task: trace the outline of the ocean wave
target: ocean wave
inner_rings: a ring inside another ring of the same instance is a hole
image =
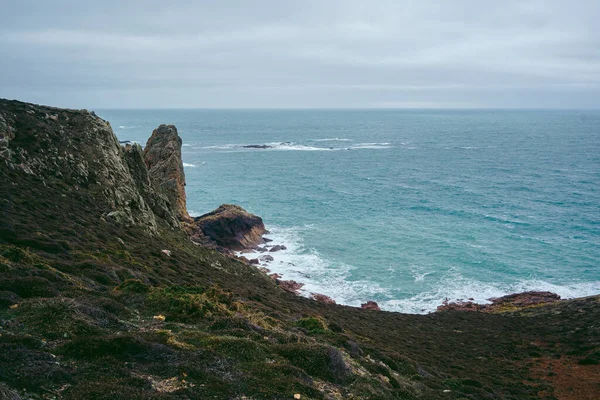
[[[483,304],[489,303],[489,299],[526,291],[548,291],[556,293],[565,299],[595,295],[600,293],[600,282],[574,282],[562,284],[553,283],[540,279],[526,279],[512,283],[484,282],[465,277],[453,269],[441,275],[438,271],[413,266],[408,269],[415,283],[425,284],[430,288],[407,298],[394,299],[393,289],[384,287],[375,281],[348,279],[357,267],[340,262],[328,259],[315,250],[305,245],[302,236],[311,227],[302,227],[290,228],[272,227],[269,236],[273,241],[269,244],[284,244],[288,249],[268,254],[275,259],[271,262],[264,264],[272,273],[280,274],[284,280],[294,280],[304,284],[300,294],[308,298],[311,293],[319,293],[327,295],[340,304],[358,307],[368,300],[376,300],[382,310],[414,314],[423,314],[434,312],[447,298],[451,301],[472,301]],[[261,253],[244,254],[247,258],[259,257]]]
[[[184,162],[183,165],[183,167],[195,168],[196,166],[195,164],[187,163]]]
[[[359,143],[350,147],[350,149],[384,149],[391,148],[391,143],[385,142],[381,143]]]
[[[225,150],[236,151],[281,151],[333,151],[348,150],[371,149],[384,149],[391,148],[391,144],[386,142],[380,143],[358,143],[349,147],[325,147],[308,145],[294,142],[268,142],[270,143],[252,144],[231,144],[207,146],[193,148]],[[319,140],[313,140],[314,143]],[[324,139],[320,141],[325,141]]]
[[[348,264],[332,261],[324,257],[315,250],[306,246],[302,238],[302,232],[312,228],[308,226],[297,228],[270,227],[270,233],[268,237],[274,241],[269,244],[284,244],[288,249],[268,253],[275,260],[264,265],[273,273],[281,274],[283,280],[294,280],[304,284],[300,294],[308,298],[312,292],[325,294],[336,300],[340,304],[357,306],[371,299],[367,296],[383,295],[386,291],[375,282],[363,280],[351,281],[347,279],[354,267]],[[248,258],[259,257],[260,253],[242,254]]]
[[[510,284],[488,283],[466,278],[456,273],[450,273],[438,281],[432,289],[404,299],[382,301],[378,303],[383,310],[406,313],[421,314],[433,312],[444,300],[457,301],[472,301],[482,304],[489,304],[489,299],[500,297],[511,294],[529,291],[548,291],[559,294],[564,299],[582,297],[599,294],[600,290],[600,282],[575,282],[561,285],[537,279],[529,279]]]
[[[225,150],[248,151],[256,151],[260,150],[271,151],[327,151],[344,150],[340,148],[309,146],[292,142],[269,142],[271,143],[255,144],[231,144],[210,146],[200,147],[203,149],[216,149]]]
[[[331,138],[313,139],[312,139],[308,141],[315,142],[321,142],[334,141],[338,141],[347,142],[352,141],[352,139],[344,138],[339,138],[335,137],[337,138]]]

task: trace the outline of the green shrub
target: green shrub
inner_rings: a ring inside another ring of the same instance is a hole
[[[118,290],[129,293],[145,293],[149,291],[150,287],[137,279],[128,279],[115,288]]]
[[[0,249],[0,254],[6,259],[13,262],[26,264],[30,264],[33,260],[32,255],[26,250],[22,248],[13,246],[2,246]]]
[[[231,294],[223,291],[215,287],[206,288],[195,286],[186,287],[182,286],[171,286],[164,288],[157,288],[151,291],[148,297],[148,304],[157,311],[166,314],[168,320],[185,322],[198,318],[209,318],[217,316],[232,316],[236,310],[237,306]]]
[[[297,321],[296,325],[301,328],[306,330],[312,334],[321,334],[326,333],[327,329],[325,321],[320,317],[307,317],[309,318],[304,318]]]

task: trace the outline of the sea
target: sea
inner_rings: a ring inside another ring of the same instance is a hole
[[[275,274],[304,284],[302,295],[325,294],[341,304],[357,306],[370,300],[377,302],[383,310],[411,313],[430,313],[445,300],[472,300],[483,303],[502,295],[531,290],[551,291],[568,298],[600,294],[600,110],[179,110],[98,110],[96,114],[110,122],[119,140],[138,142],[143,146],[158,124],[175,124],[183,141],[183,159],[187,183],[187,204],[191,215],[201,215],[225,203],[234,203],[263,218],[273,244],[286,245],[286,250],[270,253],[275,259],[264,265]],[[262,254],[246,254],[250,259]]]

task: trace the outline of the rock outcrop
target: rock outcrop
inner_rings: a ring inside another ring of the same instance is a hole
[[[150,178],[147,168],[144,161],[142,147],[138,144],[127,144],[124,148],[124,159],[129,169],[130,173],[139,192],[149,205],[152,210],[156,215],[164,220],[173,227],[180,227],[179,216],[178,211],[172,206],[168,197],[160,189],[156,187],[154,182]]]
[[[0,100],[0,159],[14,174],[23,174],[47,187],[52,187],[76,194],[81,190],[91,194],[96,209],[100,211],[99,217],[121,224],[138,226],[156,234],[157,228],[155,215],[138,189],[130,170],[123,159],[124,152],[108,122],[85,110],[69,110],[35,105],[14,101]]]
[[[154,130],[146,145],[143,152],[143,156],[151,181],[165,193],[175,210],[178,218],[183,221],[192,221],[186,209],[185,177],[181,154],[182,140],[179,136],[175,126],[163,124]]]
[[[381,310],[377,303],[373,301],[367,301],[366,303],[362,304],[361,305],[361,309],[380,311],[382,311]]]
[[[237,251],[252,248],[263,242],[262,236],[266,231],[262,219],[255,215],[249,213],[237,205],[225,204],[215,210],[199,217],[195,218],[194,224],[198,226],[206,236],[220,246]]]
[[[513,294],[496,298],[489,299],[490,304],[480,304],[469,301],[459,301],[453,302],[445,301],[441,306],[437,307],[437,311],[474,311],[490,313],[501,313],[521,310],[527,308],[543,305],[558,301],[562,298],[555,293],[549,292],[530,291],[526,292]]]

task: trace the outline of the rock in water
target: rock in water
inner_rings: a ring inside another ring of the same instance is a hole
[[[240,250],[252,248],[263,242],[262,236],[266,231],[261,217],[249,213],[239,206],[228,204],[224,204],[215,210],[209,213],[196,218],[195,223],[202,231],[206,236],[214,241],[219,245],[232,250]]]
[[[185,177],[181,154],[182,142],[174,125],[162,125],[154,130],[144,149],[143,155],[145,163],[148,169],[150,178],[155,185],[161,188],[163,192],[168,198],[176,212],[179,219],[183,221],[187,221],[191,220],[186,208]]]

